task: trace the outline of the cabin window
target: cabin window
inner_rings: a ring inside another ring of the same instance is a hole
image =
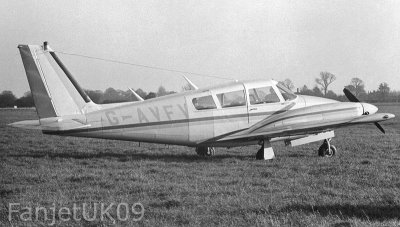
[[[218,94],[217,93],[217,97],[222,107],[229,107],[242,106],[246,105],[244,93],[244,90],[240,90],[238,91],[229,92]]]
[[[281,93],[281,94],[285,100],[286,101],[292,100],[296,98],[297,97],[294,93],[284,86],[280,84],[277,84],[277,86],[279,90]]]
[[[217,108],[215,103],[211,95],[207,96],[195,98],[192,99],[192,102],[194,106],[197,110],[214,109],[216,109]]]
[[[249,89],[249,96],[250,104],[253,105],[265,103],[273,103],[280,102],[280,100],[272,86],[268,86],[266,87],[265,87]]]

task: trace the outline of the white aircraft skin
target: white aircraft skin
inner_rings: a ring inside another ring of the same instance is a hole
[[[378,108],[371,104],[358,102],[354,96],[353,102],[340,102],[330,99],[308,96],[296,95],[278,85],[277,81],[269,80],[235,82],[208,88],[198,88],[191,82],[190,86],[193,90],[161,97],[133,102],[100,105],[92,102],[58,58],[46,43],[42,46],[34,45],[18,45],[22,58],[40,121],[24,121],[11,124],[16,127],[41,129],[45,134],[122,140],[181,145],[195,147],[199,155],[212,155],[214,151],[213,147],[229,147],[256,144],[263,145],[257,154],[257,159],[270,159],[274,157],[271,142],[284,140],[286,144],[299,145],[320,140],[325,141],[320,150],[320,156],[332,156],[336,150],[329,142],[334,128],[363,123],[373,123],[394,118],[394,114],[384,113],[376,113]]]

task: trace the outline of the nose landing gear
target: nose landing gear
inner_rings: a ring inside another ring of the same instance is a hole
[[[331,138],[327,139],[325,139],[323,143],[319,148],[318,151],[318,155],[322,157],[331,157],[335,155],[337,150],[335,146],[331,145],[330,142]]]

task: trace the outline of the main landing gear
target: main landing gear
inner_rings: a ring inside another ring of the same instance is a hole
[[[336,153],[336,147],[330,144],[330,142],[331,138],[327,139],[325,139],[323,143],[318,150],[318,155],[322,157],[331,157],[335,155]]]
[[[256,159],[259,160],[269,160],[275,158],[274,152],[270,142],[269,140],[260,140],[259,143],[261,146],[261,147],[258,151],[256,155]]]
[[[196,152],[199,156],[208,157],[215,155],[215,148],[213,147],[196,147]]]
[[[270,142],[269,140],[260,140],[259,143],[261,146],[256,155],[256,159],[259,160],[269,160],[275,158],[274,152]],[[318,151],[318,155],[322,157],[331,157],[335,155],[337,150],[335,146],[334,146],[330,143],[331,139],[332,138],[327,138],[329,139],[325,139],[323,143],[320,147]]]

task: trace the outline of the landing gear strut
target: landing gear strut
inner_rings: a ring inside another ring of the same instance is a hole
[[[336,153],[336,147],[330,144],[330,142],[331,138],[327,139],[325,139],[323,143],[318,150],[318,155],[322,157],[331,157],[335,155]]]
[[[262,146],[261,147],[258,151],[256,155],[256,159],[259,160],[269,160],[274,158],[275,157],[274,152],[269,140],[262,140],[258,143]]]
[[[215,148],[213,147],[196,147],[196,152],[199,156],[208,157],[215,155]]]

